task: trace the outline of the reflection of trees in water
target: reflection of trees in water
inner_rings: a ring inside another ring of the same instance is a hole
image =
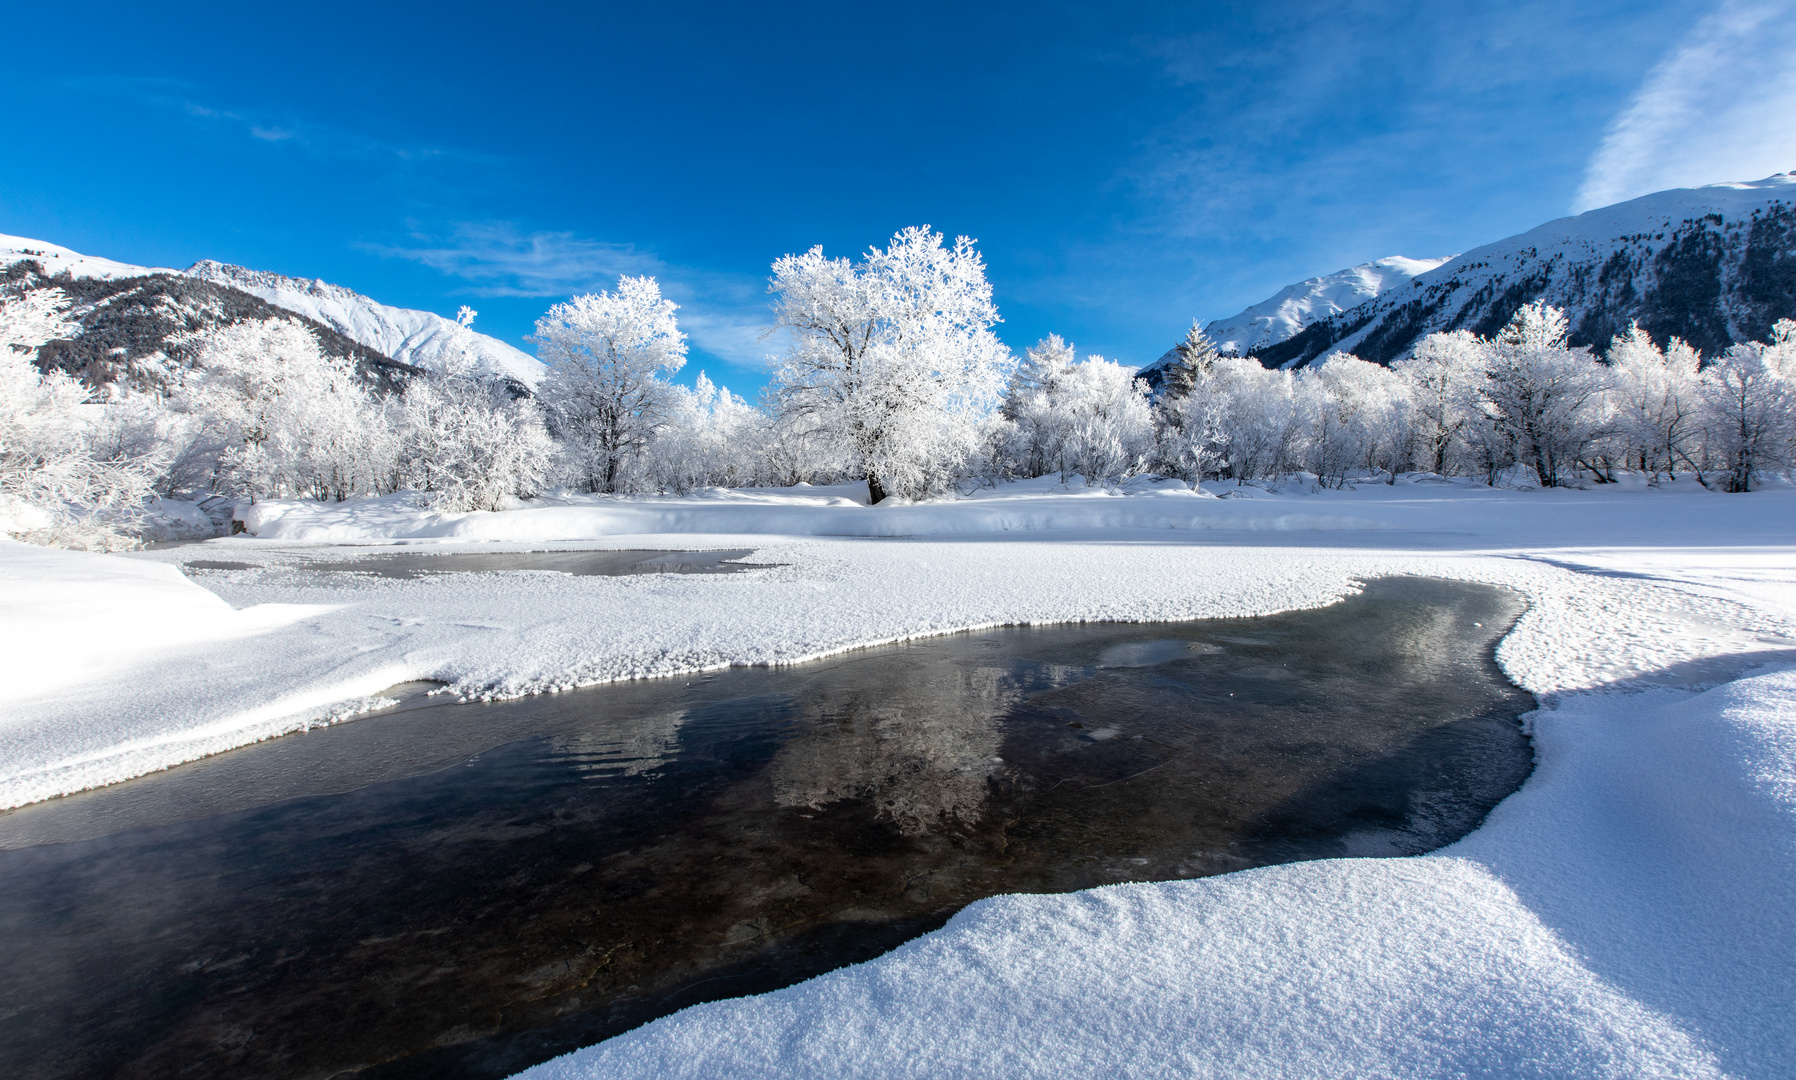
[[[776,803],[814,808],[845,799],[864,799],[908,836],[925,833],[954,819],[971,824],[981,816],[988,794],[987,779],[1000,764],[1001,719],[1023,696],[1013,680],[1002,670],[916,663],[901,673],[885,667],[881,674],[902,676],[844,686],[812,685],[813,694],[801,703],[804,719],[797,734],[782,746],[771,768]]]
[[[594,779],[619,776],[630,777],[658,769],[676,754],[678,733],[688,714],[682,709],[590,726],[550,738],[547,751],[553,756],[571,763],[574,769]]]

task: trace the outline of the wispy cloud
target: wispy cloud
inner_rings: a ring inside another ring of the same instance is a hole
[[[489,158],[463,150],[396,141],[339,126],[319,123],[297,116],[278,116],[265,111],[205,102],[199,89],[179,80],[157,78],[111,77],[70,80],[71,88],[132,99],[149,106],[178,112],[198,122],[233,132],[258,142],[286,144],[318,157],[363,160],[380,159],[400,163],[451,161],[463,163]]]
[[[526,231],[509,221],[457,223],[439,232],[413,230],[408,243],[362,244],[363,250],[416,262],[468,283],[474,295],[535,298],[556,298],[613,288],[621,275],[657,277],[664,294],[680,305],[680,324],[697,346],[734,364],[753,365],[763,360],[767,351],[759,336],[768,319],[764,280],[669,264],[654,254],[631,245],[582,237],[570,232]]]
[[[1687,40],[1653,68],[1626,110],[1616,118],[1589,163],[1574,209],[1589,209],[1671,187],[1754,179],[1796,168],[1796,54],[1790,50],[1789,29],[1796,20],[1796,3],[1758,0],[1728,0],[1694,27]]]
[[[366,251],[417,262],[470,283],[475,295],[521,297],[556,297],[608,288],[622,275],[662,276],[667,268],[660,259],[631,245],[582,238],[570,232],[526,232],[509,222],[456,223],[441,234],[416,229],[405,244],[358,244]]]

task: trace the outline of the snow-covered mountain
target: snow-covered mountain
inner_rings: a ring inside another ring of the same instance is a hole
[[[156,365],[180,361],[178,335],[217,323],[289,313],[311,328],[328,350],[354,356],[381,369],[383,379],[407,367],[437,368],[458,327],[455,322],[433,313],[387,306],[344,287],[204,260],[185,270],[138,266],[82,254],[61,246],[28,238],[0,235],[0,285],[16,289],[58,284],[75,299],[80,333],[68,341],[50,343],[40,359],[101,384],[126,372],[143,381],[154,382]],[[543,364],[527,354],[486,334],[467,333],[467,354],[484,371],[534,387],[543,375]]]
[[[76,376],[97,389],[121,385],[156,391],[168,385],[178,370],[191,363],[195,332],[248,319],[284,318],[307,326],[328,352],[354,358],[364,378],[378,386],[396,387],[418,371],[325,325],[227,285],[188,276],[172,269],[137,266],[89,256],[39,241],[0,235],[0,293],[17,293],[56,287],[73,302],[66,314],[72,325],[69,333],[38,348],[37,363]]]
[[[1252,350],[1267,365],[1300,366],[1340,351],[1385,364],[1407,355],[1421,336],[1463,328],[1486,336],[1501,328],[1521,305],[1539,299],[1567,310],[1573,343],[1601,349],[1636,320],[1659,341],[1678,335],[1709,356],[1742,341],[1765,339],[1777,318],[1796,317],[1796,172],[1761,180],[1664,191],[1559,220],[1465,253],[1399,287],[1316,322],[1291,338]]]
[[[1544,224],[1534,229],[1444,260],[1385,259],[1295,284],[1232,318],[1213,321],[1204,329],[1225,350],[1254,356],[1269,366],[1300,367],[1340,351],[1385,364],[1406,356],[1424,335],[1463,328],[1484,335],[1498,331],[1524,303],[1543,300],[1568,311],[1572,343],[1601,349],[1636,320],[1660,342],[1677,335],[1711,356],[1737,342],[1765,339],[1777,318],[1796,318],[1796,172],[1754,181],[1669,190]],[[1152,385],[1175,353],[1171,350],[1141,371]]]
[[[1356,306],[1451,260],[1452,256],[1424,260],[1392,256],[1293,284],[1265,301],[1251,306],[1231,318],[1212,321],[1203,330],[1223,353],[1245,354],[1289,339],[1313,323]]]
[[[228,285],[323,324],[398,361],[432,370],[440,369],[445,350],[452,346],[459,327],[454,321],[430,312],[388,306],[344,287],[313,279],[296,278],[202,259],[183,272],[189,276]],[[467,353],[484,371],[534,386],[546,371],[539,360],[497,339],[471,331],[467,340]]]
[[[1301,281],[1229,318],[1211,321],[1203,330],[1224,354],[1257,355],[1260,351],[1293,338],[1314,323],[1353,308],[1450,261],[1454,256],[1426,259],[1393,256]],[[1164,368],[1176,359],[1176,345],[1140,371],[1151,387],[1158,389]]]

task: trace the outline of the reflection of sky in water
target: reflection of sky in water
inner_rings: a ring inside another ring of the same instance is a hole
[[[1193,656],[1221,652],[1220,647],[1209,643],[1180,640],[1158,640],[1152,641],[1124,643],[1107,647],[1099,654],[1096,666],[1112,668],[1147,667]]]

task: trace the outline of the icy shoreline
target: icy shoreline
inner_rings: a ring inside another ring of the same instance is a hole
[[[882,641],[1004,623],[1262,614],[1332,602],[1367,576],[1422,573],[1518,587],[1532,605],[1497,655],[1509,677],[1537,695],[1541,769],[1478,833],[1433,857],[1308,863],[1191,882],[980,902],[939,931],[879,960],[770,995],[698,1007],[543,1067],[539,1075],[1272,1075],[1495,1073],[1570,1075],[1775,1075],[1796,1051],[1784,1020],[1795,1003],[1796,677],[1781,669],[1796,661],[1796,497],[1786,490],[1725,497],[1693,489],[1506,493],[1413,485],[1220,501],[1168,495],[1000,491],[966,501],[869,510],[822,491],[556,507],[435,522],[396,507],[288,507],[284,538],[212,541],[205,556],[292,564],[319,540],[498,546],[746,547],[780,568],[714,578],[578,579],[527,573],[416,580],[319,580],[279,569],[204,574],[210,593],[163,566],[181,552],[95,557],[2,544],[5,719],[0,726],[0,806],[107,783],[319,722],[400,681],[440,678],[464,694],[517,694],[738,663],[784,663]],[[792,535],[850,524],[884,540]]]

